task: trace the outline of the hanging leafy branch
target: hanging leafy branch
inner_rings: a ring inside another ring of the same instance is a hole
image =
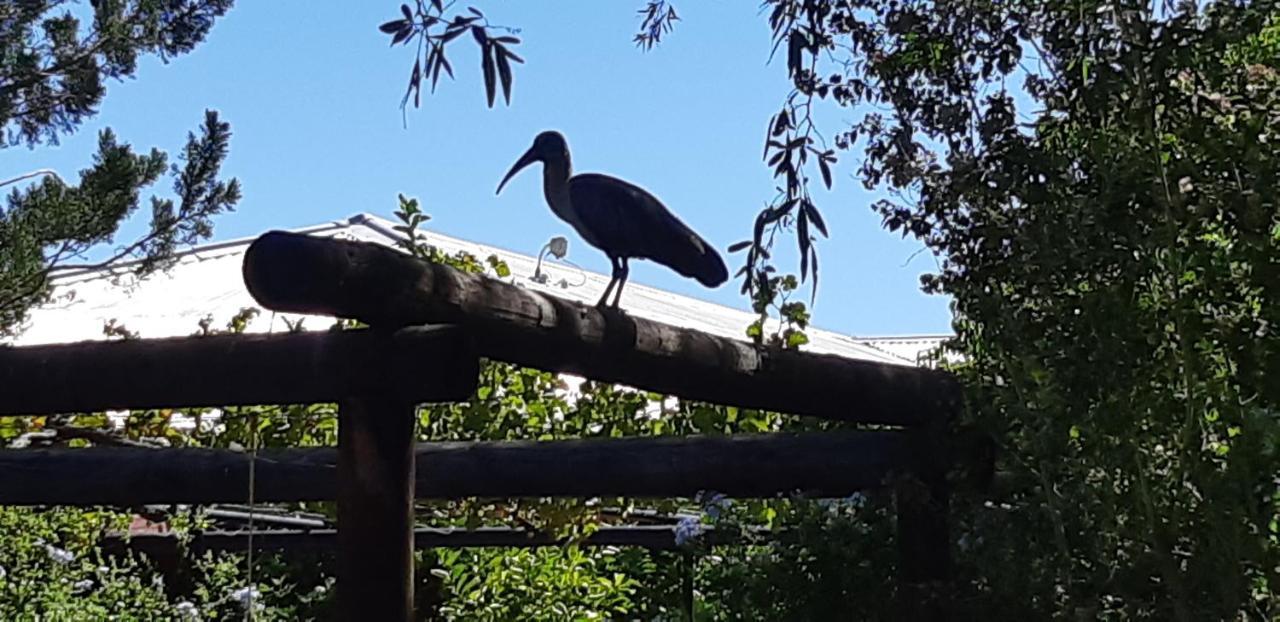
[[[731,246],[730,252],[747,251],[743,266],[736,275],[743,277],[742,293],[770,292],[769,281],[774,270],[770,260],[776,232],[786,230],[793,231],[797,241],[800,260],[800,281],[805,282],[812,273],[811,302],[816,296],[819,268],[813,231],[828,236],[825,222],[812,198],[809,188],[815,169],[826,188],[830,189],[833,182],[831,168],[837,161],[834,150],[827,147],[812,118],[815,100],[827,97],[833,85],[840,85],[840,76],[833,75],[829,84],[817,78],[820,53],[824,50],[822,28],[830,9],[829,3],[818,2],[808,3],[805,11],[779,1],[770,16],[774,53],[785,44],[787,53],[786,68],[793,85],[780,111],[771,118],[767,130],[763,157],[779,182],[775,198],[757,215],[751,239]]]
[[[644,16],[638,33],[634,36],[633,41],[638,47],[646,51],[650,50],[656,45],[661,43],[662,37],[673,30],[675,22],[679,20],[674,7],[664,0],[649,0],[648,4],[637,12]]]
[[[513,77],[511,63],[524,63],[523,59],[511,50],[510,46],[518,45],[517,29],[489,24],[482,11],[469,6],[467,12],[446,17],[445,13],[453,4],[446,5],[440,0],[418,0],[414,9],[407,4],[400,5],[402,17],[379,25],[380,31],[391,36],[391,45],[416,43],[415,62],[412,68],[402,107],[412,98],[415,108],[420,106],[423,81],[430,81],[430,89],[434,92],[442,72],[453,78],[453,67],[446,54],[446,46],[464,34],[469,32],[481,51],[481,66],[488,106],[493,108],[499,85],[506,103],[510,104]]]

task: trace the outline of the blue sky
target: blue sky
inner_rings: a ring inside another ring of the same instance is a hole
[[[468,38],[454,42],[450,56],[457,76],[402,116],[399,106],[412,62],[412,49],[393,47],[376,26],[399,13],[395,1],[333,2],[276,0],[238,3],[198,50],[167,65],[147,60],[134,80],[111,84],[100,115],[57,147],[0,149],[2,177],[48,166],[70,178],[89,162],[99,129],[108,125],[137,148],[159,147],[174,155],[207,108],[218,109],[235,132],[225,172],[241,179],[245,195],[237,211],[216,220],[216,239],[251,236],[273,228],[301,227],[368,212],[391,218],[398,192],[419,198],[433,219],[428,226],[447,234],[533,254],[554,234],[570,237],[570,260],[592,270],[608,271],[607,259],[582,241],[544,205],[538,173],[522,173],[496,198],[496,183],[541,129],[559,129],[568,138],[577,171],[609,172],[647,188],[720,249],[747,237],[754,214],[773,193],[774,181],[761,159],[764,128],[789,89],[783,65],[768,65],[769,29],[753,2],[676,2],[683,20],[661,46],[646,53],[632,45],[641,0],[538,2],[475,0],[492,22],[520,28],[522,65],[516,66],[512,105],[486,109],[476,47]],[[834,192],[818,194],[832,237],[820,242],[822,274],[814,321],[820,327],[863,336],[949,332],[948,300],[919,292],[919,274],[935,269],[934,259],[915,242],[884,231],[869,206],[876,199],[854,177],[854,154],[842,154]],[[749,306],[732,282],[712,291],[649,262],[634,263],[631,280],[740,308]],[[830,135],[855,113],[830,107],[822,116]],[[725,256],[734,271],[740,257]]]

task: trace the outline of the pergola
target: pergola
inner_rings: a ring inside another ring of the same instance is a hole
[[[338,600],[343,619],[410,620],[413,600],[412,551],[417,546],[513,545],[518,541],[501,531],[455,532],[416,528],[413,513],[414,498],[635,496],[680,498],[710,489],[732,497],[771,497],[796,491],[823,496],[842,496],[908,479],[916,485],[896,484],[902,584],[919,587],[948,580],[951,564],[947,511],[950,475],[962,461],[985,472],[991,457],[988,444],[957,444],[952,427],[961,402],[958,385],[946,372],[787,350],[776,350],[567,301],[414,258],[378,244],[271,231],[254,241],[242,263],[245,286],[269,310],[356,319],[369,327],[336,332],[127,340],[0,349],[0,417],[142,408],[339,403],[339,446],[263,450],[252,461],[243,453],[213,449],[110,447],[0,451],[0,504],[77,506],[247,502],[249,470],[253,470],[255,502],[337,500],[338,530],[287,531],[257,536],[263,548],[338,546]],[[859,431],[702,437],[414,443],[417,404],[468,400],[476,387],[480,357],[706,402],[865,424]],[[661,547],[668,535],[640,529],[598,533],[599,541]],[[931,618],[946,613],[921,590],[904,590],[904,608]],[[227,549],[245,544],[236,535],[205,539],[205,547]],[[555,544],[555,539],[525,534],[526,545]]]

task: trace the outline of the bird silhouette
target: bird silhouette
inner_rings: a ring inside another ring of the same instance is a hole
[[[676,217],[654,196],[638,186],[611,176],[593,173],[573,175],[570,154],[565,138],[556,131],[544,131],[536,137],[533,144],[510,169],[497,188],[498,195],[509,180],[524,168],[536,162],[543,163],[543,187],[546,201],[554,213],[572,226],[587,243],[603,251],[612,263],[612,279],[596,306],[606,307],[610,293],[614,295],[611,307],[617,308],[629,273],[628,259],[647,259],[668,267],[686,277],[693,278],[708,287],[717,287],[728,279],[727,269],[721,257],[711,245]]]

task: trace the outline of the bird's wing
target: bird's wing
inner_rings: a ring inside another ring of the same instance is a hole
[[[569,181],[570,201],[577,216],[597,240],[601,249],[613,255],[649,259],[669,267],[710,287],[717,286],[727,280],[727,269],[715,248],[675,216],[654,196],[640,187],[611,176],[587,173],[574,176]]]

